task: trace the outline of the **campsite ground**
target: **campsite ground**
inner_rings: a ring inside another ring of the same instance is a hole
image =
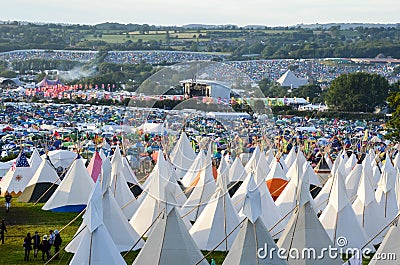
[[[22,246],[24,238],[29,231],[32,236],[36,230],[42,236],[48,233],[51,228],[53,230],[58,229],[63,239],[63,248],[72,238],[82,221],[81,217],[75,218],[78,213],[55,213],[41,210],[42,204],[22,203],[17,201],[16,197],[13,200],[11,209],[7,214],[5,211],[4,202],[4,198],[0,197],[0,219],[5,219],[7,227],[7,233],[5,233],[5,245],[0,244],[0,265],[29,264],[45,264],[41,259],[41,252],[37,258],[33,259],[33,251],[31,254],[31,258],[29,262],[24,262],[24,250]],[[60,260],[53,260],[48,264],[69,264],[73,254],[62,251],[60,255]],[[221,265],[226,254],[222,252],[214,252],[206,258],[209,262],[213,257],[217,265]],[[135,251],[127,254],[125,257],[127,264],[131,264],[138,253],[139,252]],[[206,251],[202,253],[205,255],[209,252]],[[366,261],[362,264],[369,264]]]

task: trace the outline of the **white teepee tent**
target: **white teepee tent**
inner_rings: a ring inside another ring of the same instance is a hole
[[[216,248],[216,250],[227,251],[229,250],[235,238],[238,231],[237,230],[233,231],[239,223],[239,218],[236,211],[233,206],[231,199],[223,181],[220,181],[221,186],[219,186],[217,191],[211,198],[189,232],[201,250],[212,250],[225,238],[226,238],[231,231],[233,232],[222,245]]]
[[[165,160],[161,150],[158,154],[157,163],[150,175],[148,179],[148,184],[144,187],[144,191],[138,198],[138,205],[137,209],[131,218],[129,222],[134,229],[141,235],[149,235],[154,227],[148,230],[149,227],[165,208],[165,202],[162,200],[167,196],[164,194],[166,185],[170,185],[169,191],[174,192],[175,198],[177,205],[181,205],[185,202],[186,198],[179,186],[173,173],[173,169]]]
[[[208,263],[200,251],[193,239],[190,235],[184,222],[181,218],[179,209],[175,207],[176,204],[174,190],[170,190],[171,186],[167,185],[163,194],[167,196],[162,200],[166,202],[164,206],[162,215],[155,221],[154,228],[143,248],[133,263],[133,265],[150,264],[196,264],[207,265]]]
[[[397,220],[389,229],[385,237],[380,246],[376,252],[375,255],[370,262],[369,265],[399,265],[400,249],[400,228]]]
[[[56,212],[79,212],[83,210],[86,206],[91,192],[94,185],[93,180],[86,169],[84,163],[82,159],[76,159],[68,170],[63,180],[56,190],[50,198],[42,208],[44,210],[50,210]]]
[[[35,173],[26,186],[23,192],[19,196],[18,200],[24,202],[46,202],[51,196],[57,188],[60,183],[60,179],[55,170],[48,159],[43,159],[41,164]]]
[[[399,210],[398,207],[397,196],[395,188],[396,186],[396,179],[397,173],[390,160],[388,158],[382,168],[382,173],[381,178],[378,184],[378,187],[375,193],[375,197],[378,203],[380,211],[379,214],[384,217],[384,222],[389,223],[397,214]]]
[[[136,209],[133,203],[136,199],[133,194],[130,190],[124,175],[123,172],[123,158],[121,154],[118,145],[115,150],[114,155],[111,161],[112,169],[110,187],[111,193],[115,198],[118,203],[122,209],[127,219],[131,217],[134,213]]]
[[[251,175],[246,196],[242,212],[245,218],[236,238],[232,245],[231,249],[225,259],[223,265],[250,265],[257,264],[261,265],[272,264],[288,264],[287,262],[282,260],[278,257],[277,252],[273,253],[270,257],[268,254],[265,258],[259,256],[259,249],[263,248],[267,245],[269,249],[273,248],[278,249],[274,241],[260,217],[262,211],[261,202],[261,196],[252,176]],[[266,253],[270,254],[269,250],[265,250]]]
[[[182,132],[178,141],[174,147],[170,154],[170,161],[173,167],[176,172],[176,176],[178,180],[182,179],[189,169],[193,162],[196,158],[196,155],[188,138],[185,132]]]
[[[290,219],[284,231],[277,244],[281,248],[290,253],[291,250],[301,250],[310,249],[314,251],[314,255],[320,255],[324,249],[334,245],[333,244],[327,233],[318,219],[316,213],[311,205],[308,188],[308,184],[302,184],[298,196],[299,198],[297,207]],[[314,265],[334,264],[341,265],[342,262],[338,255],[337,257],[325,255],[322,260],[315,257],[293,257],[287,254],[287,259],[290,264],[299,265],[305,264],[310,265]]]
[[[20,153],[16,160],[4,177],[0,180],[0,187],[1,193],[4,197],[4,193],[9,192],[13,196],[20,195],[27,185],[35,173],[29,165],[28,161],[24,153]]]
[[[196,221],[204,209],[206,205],[210,199],[215,193],[217,189],[217,186],[214,180],[212,169],[211,157],[208,155],[204,158],[206,167],[201,168],[196,177],[187,189],[187,190],[192,189],[189,196],[184,204],[181,209],[184,218],[190,221]]]
[[[357,196],[352,206],[353,209],[361,226],[365,231],[368,238],[373,238],[387,223],[384,222],[384,218],[380,214],[379,206],[375,198],[374,188],[372,181],[372,167],[370,163],[366,163],[365,162],[357,192]],[[381,239],[377,237],[372,243],[380,243]]]
[[[36,171],[39,167],[42,161],[42,159],[39,153],[36,148],[34,148],[31,156],[28,161],[30,166],[31,166],[33,172],[37,172]]]
[[[355,198],[358,188],[360,181],[361,176],[363,169],[363,164],[360,163],[360,160],[353,168],[347,176],[345,182],[346,190],[351,203],[353,200],[354,202],[353,198]]]
[[[69,243],[65,249],[66,251],[75,253],[70,263],[71,264],[85,264],[102,265],[115,264],[117,265],[122,264],[126,265],[126,263],[119,252],[103,222],[102,191],[100,181],[97,181],[90,197],[86,213],[84,215],[84,226],[76,233],[80,235],[78,246],[73,252],[70,247],[77,244],[78,238],[76,237]]]
[[[341,254],[350,248],[361,248],[368,241],[368,237],[358,221],[353,209],[352,208],[347,195],[343,178],[339,175],[335,176],[333,181],[332,190],[329,197],[329,201],[327,206],[323,211],[319,219],[327,232],[334,245],[341,247]],[[340,245],[341,241],[339,239],[344,237],[347,244],[344,246]]]

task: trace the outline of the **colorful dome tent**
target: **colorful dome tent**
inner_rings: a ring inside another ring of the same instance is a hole
[[[28,184],[34,173],[29,165],[28,161],[25,154],[22,151],[17,158],[14,163],[0,182],[0,187],[2,195],[3,195],[7,192],[14,196],[18,196],[22,193],[26,186]]]
[[[48,200],[55,191],[60,183],[60,179],[55,170],[51,164],[48,158],[44,159],[39,167],[19,197],[18,200],[22,202],[47,202]]]
[[[63,180],[53,194],[41,209],[45,210],[49,210],[55,212],[79,212],[83,210],[86,206],[91,192],[94,185],[93,181],[85,167],[83,160],[77,157],[68,170]]]

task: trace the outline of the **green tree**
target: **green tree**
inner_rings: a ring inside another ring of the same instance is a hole
[[[361,111],[370,112],[374,111],[375,107],[384,105],[389,92],[389,84],[386,78],[377,74],[372,74],[361,72],[356,73],[343,74],[333,80],[327,93],[326,98],[327,103],[331,108],[344,111]]]
[[[319,103],[323,102],[321,96],[323,93],[323,92],[320,86],[312,84],[313,85],[308,85],[302,86],[296,89],[295,88],[291,94],[292,97],[304,98],[305,99],[309,98],[310,101],[316,103],[314,102],[319,102]]]
[[[400,82],[391,85],[391,91],[387,100],[391,111],[392,116],[391,117],[387,124],[389,132],[386,136],[388,138],[396,141],[400,140]]]

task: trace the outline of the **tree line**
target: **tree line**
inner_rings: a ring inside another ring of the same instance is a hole
[[[382,53],[388,56],[400,58],[400,27],[389,27],[373,28],[361,27],[341,29],[339,25],[328,28],[315,28],[311,29],[299,27],[271,28],[231,27],[210,29],[202,28],[195,30],[187,28],[174,26],[162,26],[130,24],[106,23],[95,25],[72,25],[50,24],[39,25],[34,23],[22,24],[18,22],[0,24],[0,52],[23,49],[55,49],[106,50],[182,50],[217,52],[224,52],[232,54],[231,60],[239,60],[248,59],[250,55],[257,59],[312,58],[341,57],[374,57],[378,54]],[[126,36],[125,42],[117,43],[107,41],[102,37],[106,35],[121,35]],[[158,40],[140,37],[155,32],[164,32],[164,37]],[[177,37],[179,33],[190,33],[195,37],[183,40]],[[142,35],[134,39],[130,32],[138,32]],[[96,39],[88,39],[88,36],[96,36]]]

